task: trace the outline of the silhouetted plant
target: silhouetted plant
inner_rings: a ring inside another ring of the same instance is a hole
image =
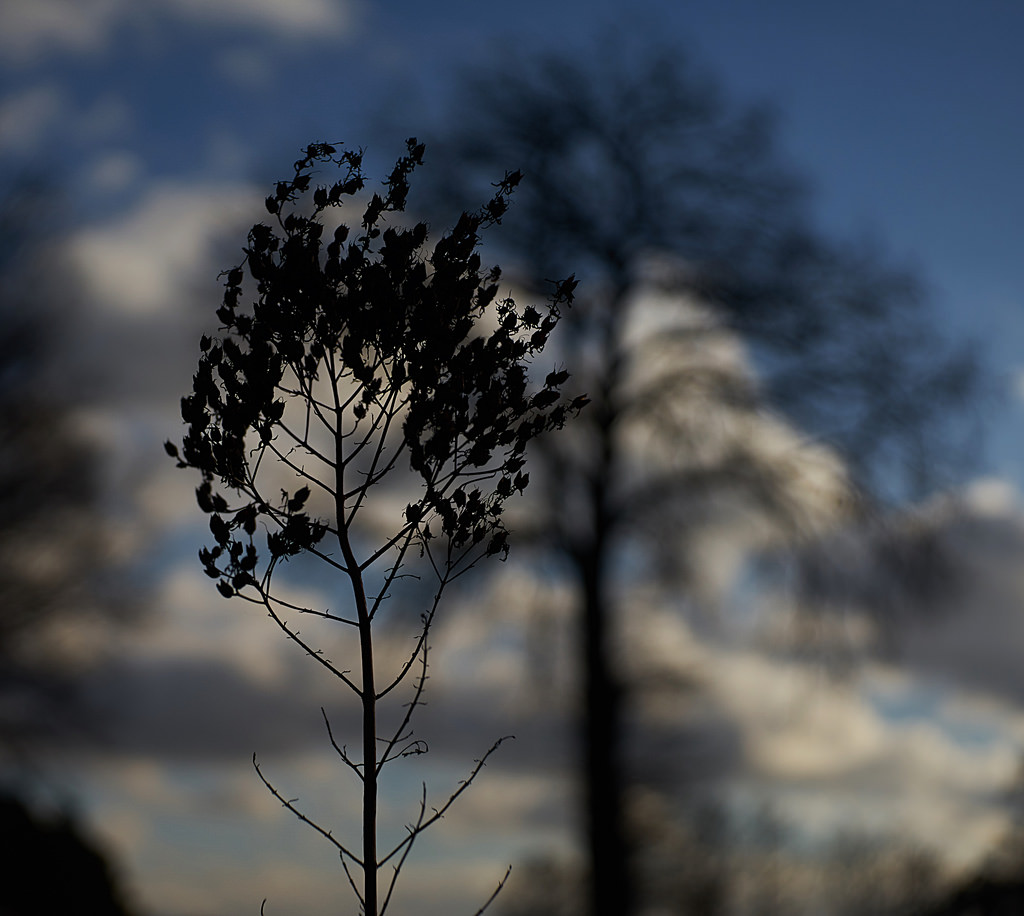
[[[502,514],[505,501],[528,485],[524,449],[536,435],[560,427],[586,400],[566,401],[559,392],[569,373],[553,368],[539,385],[531,385],[530,364],[540,354],[576,284],[572,278],[557,284],[546,309],[498,298],[500,271],[483,271],[477,250],[480,230],[499,221],[520,175],[508,172],[485,207],[463,216],[428,252],[426,224],[402,224],[411,173],[422,160],[423,146],[409,139],[406,154],[366,205],[355,237],[343,223],[323,242],[331,216],[364,188],[361,153],[313,143],[265,203],[274,223],[252,227],[242,264],[226,272],[221,338],[203,337],[193,393],[181,400],[187,430],[182,449],[166,444],[180,466],[201,470],[198,504],[209,516],[214,545],[200,551],[201,563],[222,594],[261,606],[290,639],[358,697],[362,714],[361,756],[352,755],[326,725],[333,749],[362,785],[362,848],[336,838],[277,791],[255,766],[272,793],[334,845],[366,916],[383,915],[413,843],[469,785],[500,741],[493,745],[444,804],[429,810],[425,795],[405,838],[386,851],[377,850],[378,779],[384,765],[427,750],[410,726],[426,684],[429,631],[446,587],[485,556],[505,556],[509,547]],[[437,579],[411,654],[383,679],[375,668],[374,624],[390,590],[417,560]],[[282,564],[300,554],[312,555],[348,586],[348,611],[302,607],[288,600],[273,581]],[[354,629],[359,659],[356,674],[334,663],[289,620],[296,613]],[[358,533],[357,518],[386,512],[398,483],[417,483],[414,496],[384,534]],[[403,684],[411,694],[394,728],[381,735],[378,709]],[[333,185],[312,187],[316,168],[334,165],[342,175]],[[251,307],[243,307],[246,272],[256,285]],[[387,863],[394,867],[380,899],[378,873]]]

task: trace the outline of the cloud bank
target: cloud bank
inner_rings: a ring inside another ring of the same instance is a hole
[[[293,39],[336,38],[345,35],[355,26],[355,0],[32,0],[0,4],[0,57],[17,66],[30,65],[53,53],[98,54],[108,49],[125,27],[145,28],[168,19],[194,26],[258,30]]]

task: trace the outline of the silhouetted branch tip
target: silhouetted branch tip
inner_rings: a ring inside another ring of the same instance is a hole
[[[481,916],[487,910],[504,888],[512,870],[512,865],[509,864],[503,877],[499,882],[497,886],[485,903],[477,910],[474,916]]]

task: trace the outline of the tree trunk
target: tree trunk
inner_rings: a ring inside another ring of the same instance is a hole
[[[580,563],[583,605],[581,614],[584,679],[583,744],[586,811],[590,869],[588,878],[591,916],[628,916],[635,909],[625,826],[622,693],[614,675],[609,644],[610,618],[607,584],[603,574],[605,566],[604,538],[596,532],[592,548]]]
[[[596,465],[589,476],[587,497],[590,505],[592,529],[573,556],[580,576],[582,669],[584,682],[583,743],[586,815],[589,851],[590,916],[630,916],[635,907],[626,824],[625,793],[623,689],[616,676],[614,650],[614,623],[609,574],[615,521],[611,493],[616,469],[615,404],[622,361],[618,349],[617,322],[622,315],[621,294],[613,298],[604,329],[605,371],[592,409],[596,428]]]

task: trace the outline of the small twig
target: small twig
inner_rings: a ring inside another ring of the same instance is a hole
[[[399,876],[406,860],[412,848],[416,838],[422,830],[426,811],[426,783],[422,784],[419,814],[415,825],[407,825],[406,829],[409,831],[408,842],[399,859],[393,868],[393,872],[379,915],[384,916],[391,898]]]
[[[295,611],[307,615],[314,616],[355,627],[358,626],[358,622],[332,613],[329,611],[323,611],[294,604],[272,596],[268,594],[267,599],[286,609]],[[254,599],[248,599],[255,603],[261,604],[264,602]]]
[[[334,837],[331,831],[326,830],[295,807],[294,800],[286,799],[263,774],[257,761],[257,756],[254,752],[252,760],[254,767],[260,779],[268,789],[282,804],[286,808],[302,821],[310,826],[332,843],[342,855],[348,856],[359,868],[363,867],[363,862]]]
[[[512,870],[511,863],[507,868],[504,876],[499,882],[497,886],[488,899],[476,912],[473,916],[480,916],[484,913],[497,897],[504,887],[509,877]]]
[[[434,809],[434,813],[430,818],[417,823],[408,837],[395,846],[385,857],[379,860],[378,865],[383,865],[415,840],[417,836],[443,817],[447,811],[462,793],[470,786],[493,752],[506,740],[514,739],[514,736],[506,736],[497,740],[479,760],[475,761],[475,765],[469,776],[463,780],[441,808]]]
[[[381,699],[389,693],[403,681],[412,667],[420,653],[424,651],[432,622],[440,601],[442,588],[435,596],[431,609],[423,615],[423,626],[417,640],[413,651],[398,673],[384,689],[377,693],[377,700]]]
[[[429,644],[425,642],[421,642],[422,667],[420,676],[417,681],[412,700],[406,706],[406,711],[400,724],[387,744],[378,764],[378,774],[388,759],[396,759],[390,755],[395,746],[412,735],[405,732],[417,707],[423,705],[422,698],[427,680]],[[430,624],[425,621],[424,636]],[[399,756],[405,756],[404,750]]]
[[[364,906],[365,902],[362,894],[348,867],[344,854],[339,853],[339,856],[342,866],[350,885],[354,892],[361,907]]]
[[[308,656],[312,657],[348,686],[357,696],[362,697],[362,691],[348,676],[349,671],[344,671],[336,667],[317,650],[301,639],[298,631],[293,630],[274,609],[271,605],[270,595],[263,593],[263,603],[269,615],[278,626],[286,635],[290,639],[300,646]]]
[[[351,760],[343,746],[339,746],[334,737],[329,720],[323,707],[320,708],[325,722],[331,745],[345,764],[350,767],[361,781],[365,778],[361,769],[361,765]]]

